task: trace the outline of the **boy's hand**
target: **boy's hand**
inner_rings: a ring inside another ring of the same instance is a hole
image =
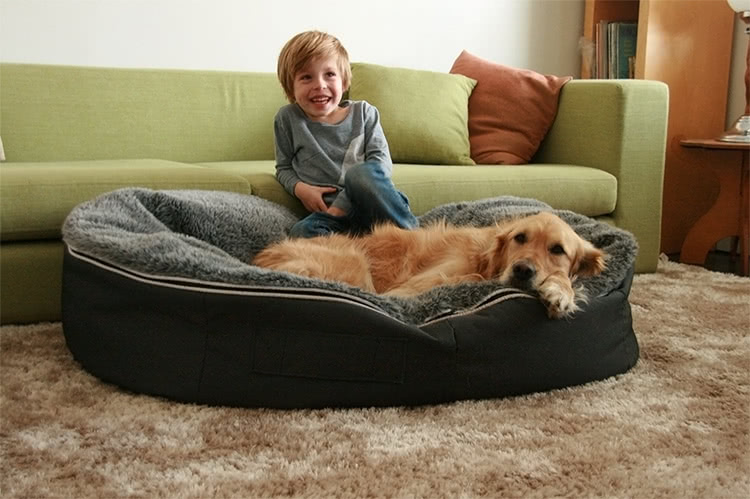
[[[323,195],[327,193],[336,192],[336,187],[327,187],[315,186],[299,181],[294,188],[294,194],[303,204],[306,209],[311,212],[319,212],[328,211],[328,207],[323,200]]]

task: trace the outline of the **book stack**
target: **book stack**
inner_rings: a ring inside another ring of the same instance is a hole
[[[595,35],[595,57],[591,75],[592,78],[634,78],[637,31],[637,23],[629,21],[625,22],[619,21],[615,22],[603,20],[598,23]]]

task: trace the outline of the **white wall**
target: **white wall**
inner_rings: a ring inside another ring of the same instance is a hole
[[[578,75],[579,63],[577,44],[582,28],[583,0],[347,0],[327,0],[323,2],[299,0],[0,0],[0,57],[1,61],[125,67],[147,67],[274,71],[279,50],[290,37],[303,30],[320,29],[336,35],[346,46],[352,60],[446,72],[462,49],[504,64],[555,74]]]
[[[328,0],[321,2],[300,0],[0,0],[0,61],[123,67],[149,67],[254,71],[274,71],[278,52],[287,39],[299,31],[313,28],[328,31],[339,37],[347,48],[352,60],[446,72],[462,49],[507,65],[527,68],[550,74],[580,76],[578,42],[582,29],[584,0]],[[747,37],[743,31],[744,25],[737,20],[726,122],[730,123],[744,111],[744,74]]]

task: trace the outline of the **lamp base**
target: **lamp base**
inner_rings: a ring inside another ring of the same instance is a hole
[[[725,142],[743,143],[750,144],[750,115],[743,115],[736,121],[732,127],[716,139]]]

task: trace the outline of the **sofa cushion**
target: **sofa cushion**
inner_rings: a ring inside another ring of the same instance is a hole
[[[491,62],[463,51],[455,61],[450,71],[475,79],[477,84],[469,100],[469,129],[472,159],[479,164],[527,164],[540,145],[556,116],[560,89],[571,77],[562,77],[540,74],[530,70],[518,69]]]
[[[527,165],[511,165],[501,168],[452,165],[394,164],[393,181],[409,198],[412,210],[417,215],[421,215],[438,205],[452,202],[469,201],[509,194],[541,200],[558,209],[565,209],[592,217],[612,214],[617,200],[617,179],[612,175],[599,169],[568,165],[541,164]],[[301,204],[284,190],[274,177],[275,168],[273,161],[240,161],[234,162],[202,163],[206,168],[217,169],[243,177],[250,183],[253,193],[288,207],[299,217],[306,213]]]
[[[406,163],[447,164],[458,165],[475,163],[471,160],[468,129],[468,100],[476,81],[463,76],[436,72],[387,67],[355,62],[352,66],[352,82],[348,97],[354,100],[365,100],[379,109],[383,128],[388,141],[393,162]]]
[[[250,184],[253,195],[269,200],[286,207],[298,216],[302,217],[308,213],[300,201],[288,194],[282,185],[275,178],[275,161],[229,161],[227,162],[219,162],[199,163],[198,165],[208,168],[219,170],[243,177]]]
[[[0,234],[2,241],[61,238],[61,224],[72,208],[82,202],[107,192],[124,187],[140,186],[156,189],[187,189],[220,190],[250,194],[250,186],[244,178],[228,173],[208,170],[197,166],[162,160],[96,160],[35,163],[3,163],[0,167]]]
[[[394,166],[393,181],[409,198],[412,210],[416,215],[420,215],[440,204],[473,200],[509,194],[516,196],[540,200],[558,209],[569,210],[592,218],[613,213],[617,200],[617,178],[599,169],[578,166],[547,164],[511,165],[502,168],[453,166],[444,165],[436,166],[399,164]]]
[[[65,161],[98,159],[153,158],[187,162],[251,159],[274,159],[272,120],[279,108],[287,102],[275,73],[83,67],[3,63],[0,72],[0,131],[8,161]]]

